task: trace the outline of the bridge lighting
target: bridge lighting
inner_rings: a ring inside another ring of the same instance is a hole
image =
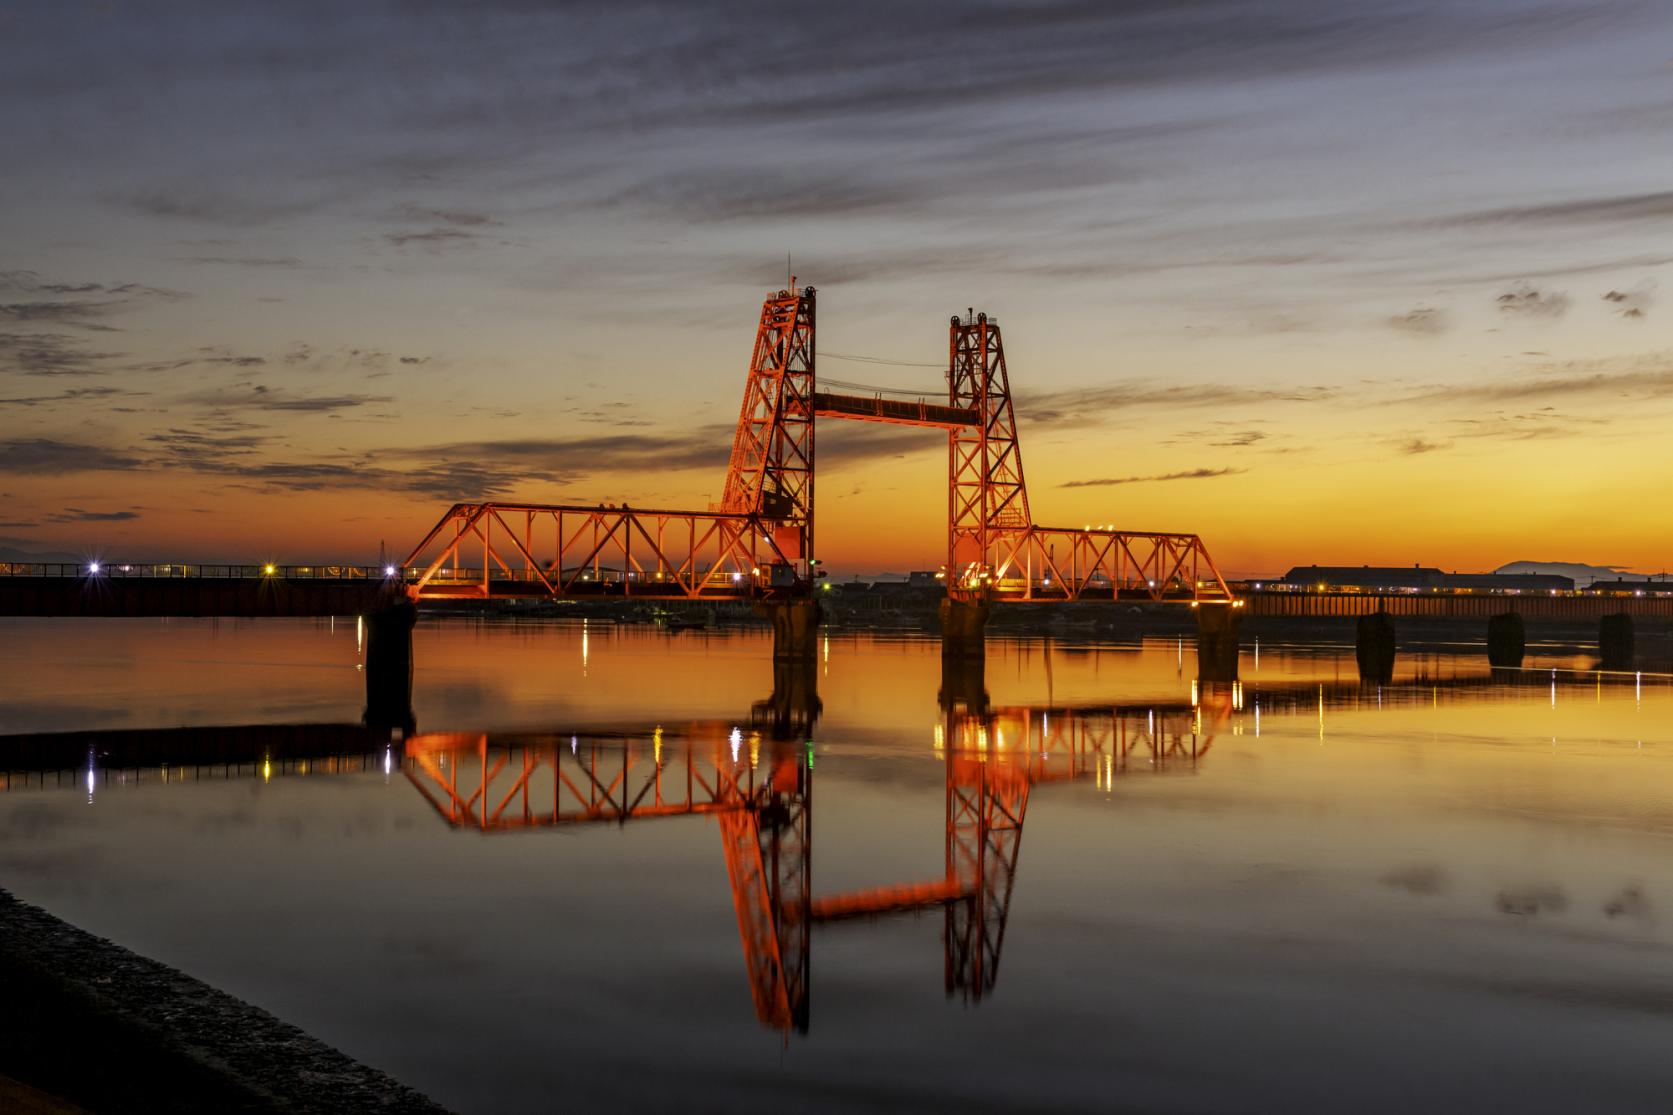
[[[100,563],[96,561],[89,564],[89,573],[92,575],[97,575],[100,571]]]
[[[392,577],[396,575],[396,568],[391,565],[384,567],[384,573],[385,577]]]
[[[732,575],[732,580],[735,582],[741,581],[742,577],[742,572],[734,572]]]
[[[272,576],[275,572],[275,566],[272,564],[266,564],[264,567],[264,575]]]

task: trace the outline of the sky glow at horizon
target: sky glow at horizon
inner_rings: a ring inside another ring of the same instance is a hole
[[[1673,9],[1651,3],[1265,0],[1143,3],[847,4],[784,11],[780,6],[180,4],[161,9],[28,2],[0,11],[0,443],[0,547],[135,559],[286,561],[399,559],[453,501],[489,499],[703,508],[718,498],[761,297],[783,285],[786,251],[800,282],[818,287],[820,378],[943,393],[947,317],[974,305],[1002,321],[1032,505],[1042,523],[1200,532],[1227,574],[1270,575],[1297,564],[1413,564],[1472,571],[1524,558],[1663,570],[1671,534],[1656,501],[1673,401],[1673,337],[1660,286],[1673,268],[1668,142],[1673,126]],[[936,432],[829,422],[819,425],[818,549],[835,573],[936,567],[945,556],[946,446]]]

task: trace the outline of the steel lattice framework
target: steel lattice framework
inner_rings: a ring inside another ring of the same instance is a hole
[[[949,506],[948,575],[956,584],[988,568],[990,553],[1001,538],[1032,526],[1001,336],[997,320],[983,313],[952,319],[949,340],[949,406],[973,411],[976,423],[949,430]]]
[[[814,476],[815,291],[811,288],[782,290],[763,303],[725,483],[722,511],[754,516],[772,524],[780,551],[798,561],[812,555]]]
[[[806,596],[814,585],[815,419],[821,417],[946,429],[949,447],[946,588],[950,596],[1015,601],[1118,599],[1227,604],[1238,603],[1196,534],[1040,526],[1032,518],[1000,325],[984,312],[952,318],[948,343],[947,404],[818,392],[816,388],[816,290],[791,286],[763,301],[721,503],[707,512],[584,505],[460,503],[449,510],[404,563],[407,593],[417,600],[613,594],[668,598]]]

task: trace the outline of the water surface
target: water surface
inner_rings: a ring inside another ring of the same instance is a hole
[[[682,633],[608,625],[422,621],[415,638],[414,738],[367,738],[342,753],[203,762],[203,739],[256,738],[167,732],[180,726],[335,725],[352,733],[363,704],[360,636],[354,621],[6,621],[0,733],[141,732],[156,761],[116,765],[99,757],[9,777],[0,799],[0,885],[64,918],[241,996],[464,1112],[681,1102],[699,1109],[944,1105],[1116,1110],[1405,1110],[1417,1105],[1662,1110],[1673,1076],[1663,1052],[1672,1036],[1673,685],[1665,675],[1598,675],[1560,647],[1496,676],[1475,653],[1405,658],[1393,686],[1359,686],[1351,647],[1249,647],[1237,687],[1196,684],[1192,648],[1170,637],[1131,645],[994,641],[983,681],[949,712],[936,642],[832,633],[809,678],[775,681],[766,633]],[[814,921],[808,912],[898,899],[947,882],[958,800],[973,794],[1022,821],[996,836],[980,893],[895,915]],[[794,1000],[787,1015],[767,996],[747,912],[758,895]],[[771,883],[739,882],[741,839],[753,840]],[[1002,895],[991,871],[1015,869]]]

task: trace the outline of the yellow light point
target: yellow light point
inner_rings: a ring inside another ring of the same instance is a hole
[[[272,768],[270,760],[264,758],[262,770],[262,777],[264,782],[270,781]]]
[[[663,729],[658,725],[653,732],[653,741],[654,761],[659,767],[662,762]]]
[[[1321,683],[1318,690],[1318,737],[1322,742],[1325,733],[1324,724],[1325,713],[1323,687]]]
[[[1191,683],[1190,694],[1191,705],[1196,708],[1199,704],[1199,683],[1197,679],[1193,679]]]
[[[940,723],[936,723],[933,728],[933,750],[938,757],[944,757],[945,749],[945,731],[944,726]]]
[[[749,739],[749,758],[750,766],[753,770],[758,767],[761,741],[761,737],[759,732],[751,732]]]
[[[264,573],[267,575],[273,575],[275,572],[275,566],[271,564],[264,565]]]

